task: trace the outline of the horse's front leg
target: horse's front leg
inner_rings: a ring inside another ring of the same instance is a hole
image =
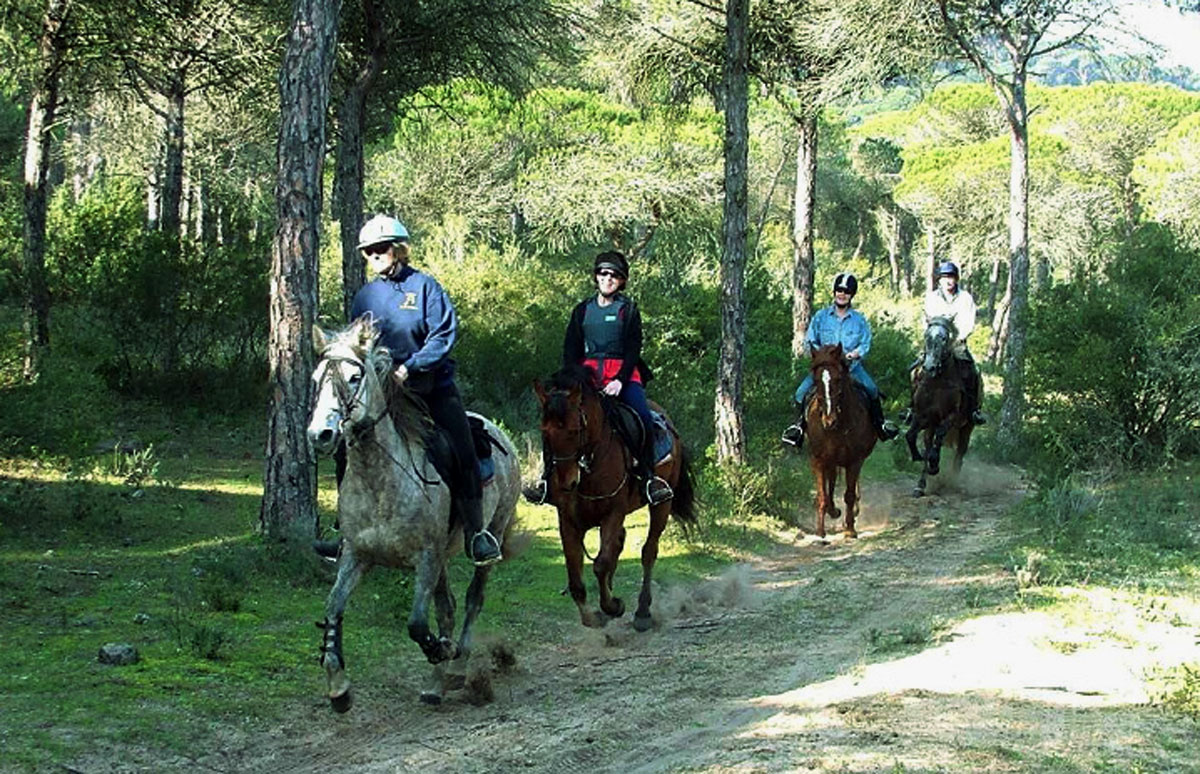
[[[856,538],[858,534],[855,528],[856,518],[858,514],[860,497],[859,486],[860,475],[863,462],[859,461],[846,468],[846,487],[844,497],[846,512],[843,535],[848,538]]]
[[[651,593],[651,586],[653,570],[658,554],[660,538],[667,524],[671,511],[671,502],[663,502],[650,508],[650,520],[648,533],[641,555],[643,575],[633,627],[640,632],[646,631],[653,625],[650,610],[652,600]]]
[[[825,466],[814,464],[813,471],[815,480],[816,498],[816,535],[820,538],[824,539],[826,535],[825,526],[825,521],[827,489],[825,482],[826,476],[826,471]]]
[[[417,563],[413,605],[408,622],[408,632],[411,639],[418,644],[430,663],[435,664],[453,658],[456,654],[456,648],[452,640],[447,636],[435,637],[429,628],[429,603],[444,571],[444,557],[435,547],[429,546],[422,550]]]
[[[573,512],[568,512],[564,506],[559,506],[559,528],[567,575],[567,589],[578,609],[582,624],[589,627],[603,626],[604,621],[598,621],[593,613],[587,608],[586,589],[582,580],[582,571],[584,551],[583,544],[584,530],[575,523]]]
[[[351,543],[345,542],[342,547],[339,559],[337,576],[326,602],[324,621],[316,623],[323,631],[320,662],[326,672],[328,693],[332,708],[339,713],[348,711],[352,705],[350,682],[345,672],[345,662],[342,650],[342,618],[349,596],[365,572],[365,566],[357,560]]]
[[[440,642],[450,642],[454,632],[454,617],[456,604],[443,566],[432,595],[434,604]],[[434,665],[424,688],[420,692],[420,699],[424,704],[437,705],[442,702],[447,686],[448,676],[442,662]],[[455,658],[462,654],[461,648],[457,648]]]
[[[909,448],[912,461],[917,462],[924,462],[924,456],[919,452],[917,442],[921,427],[920,423],[914,419],[905,434],[905,439]]]
[[[615,571],[626,539],[626,531],[623,525],[624,515],[616,508],[601,524],[600,532],[601,546],[593,565],[593,570],[597,580],[600,599],[599,603],[601,611],[612,618],[620,618],[624,612],[624,601],[612,593]]]
[[[936,427],[937,428],[933,431],[931,443],[927,446],[927,454],[926,461],[929,475],[938,475],[940,467],[940,458],[942,446],[946,435],[953,423],[953,417],[950,417]]]

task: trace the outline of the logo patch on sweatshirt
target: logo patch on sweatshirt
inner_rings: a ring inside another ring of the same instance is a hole
[[[400,309],[407,310],[417,310],[416,296],[415,292],[406,292],[404,294],[404,298],[399,307]]]

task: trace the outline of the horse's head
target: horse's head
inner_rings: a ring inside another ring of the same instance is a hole
[[[327,454],[336,449],[342,433],[375,424],[387,411],[387,402],[381,382],[391,370],[391,357],[386,348],[375,347],[379,334],[371,315],[365,315],[342,332],[329,336],[314,326],[314,342],[320,360],[313,373],[315,397],[307,432],[310,443],[317,453]]]
[[[925,373],[930,376],[936,375],[948,360],[957,337],[956,327],[951,319],[946,317],[933,317],[928,323],[924,336],[925,352],[922,366]]]
[[[534,380],[534,389],[541,406],[541,429],[543,440],[551,454],[551,468],[548,472],[560,490],[569,491],[578,486],[581,474],[589,469],[592,462],[590,452],[605,420],[599,395],[594,386],[594,372],[579,366],[567,366],[555,374],[547,384]]]
[[[849,370],[841,344],[819,348],[813,355],[811,368],[817,395],[813,401],[824,427],[831,428],[837,424],[843,395],[849,383]]]

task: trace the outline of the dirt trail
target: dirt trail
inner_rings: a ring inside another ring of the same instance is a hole
[[[600,631],[565,628],[562,640],[517,646],[518,668],[494,678],[496,701],[478,708],[454,697],[439,709],[422,708],[409,696],[376,696],[335,719],[322,702],[296,723],[235,756],[205,762],[215,769],[270,772],[780,772],[1015,772],[1120,770],[1195,771],[1200,765],[1186,734],[1145,706],[1144,668],[1195,659],[1196,628],[1156,622],[1122,599],[1083,599],[1080,607],[1094,614],[1067,621],[1035,611],[994,614],[979,611],[1015,595],[1013,575],[973,575],[972,562],[994,545],[996,520],[1023,495],[1017,476],[995,469],[969,465],[957,489],[913,501],[906,481],[868,491],[858,541],[799,539],[790,550],[692,589],[661,589],[656,604],[660,627],[637,635],[626,619]],[[619,581],[632,589],[637,571],[624,567]]]

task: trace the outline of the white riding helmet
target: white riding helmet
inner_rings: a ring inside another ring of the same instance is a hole
[[[409,233],[404,225],[394,217],[378,214],[369,219],[362,227],[359,232],[357,249],[361,250],[371,245],[387,242],[407,242],[409,238]]]

